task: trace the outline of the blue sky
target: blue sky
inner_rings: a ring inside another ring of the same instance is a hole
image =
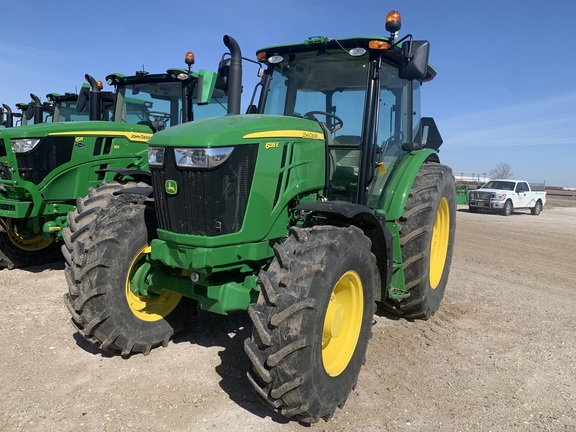
[[[416,39],[428,39],[431,44],[431,60],[438,72],[437,78],[423,86],[423,115],[434,117],[444,140],[440,153],[441,160],[457,172],[488,172],[501,162],[510,164],[515,177],[556,186],[576,187],[576,59],[573,33],[576,5],[575,0],[551,0],[544,2],[508,0],[473,2],[459,0],[349,1],[340,0],[313,2],[298,0],[266,2],[253,0],[236,1],[186,2],[117,1],[105,3],[91,3],[75,0],[29,0],[25,2],[7,2],[3,6],[0,39],[0,102],[13,106],[18,102],[27,102],[31,92],[45,99],[46,93],[75,91],[82,85],[85,72],[102,81],[107,74],[115,72],[130,74],[143,68],[153,74],[171,67],[184,67],[183,59],[186,51],[194,51],[196,58],[195,68],[215,69],[224,50],[222,35],[229,34],[239,42],[244,56],[254,58],[255,50],[270,45],[299,42],[310,36],[321,35],[333,38],[385,34],[384,23],[387,11],[398,9],[404,18],[400,36],[412,33]],[[246,66],[244,74],[245,90],[243,104],[247,104],[256,80],[254,67]]]

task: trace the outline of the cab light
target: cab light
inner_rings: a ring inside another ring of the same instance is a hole
[[[97,85],[100,90],[104,89],[103,88],[103,84],[102,81],[98,80],[100,81],[97,81]]]
[[[164,162],[164,160],[165,148],[161,147],[149,147],[148,150],[148,164],[151,166],[162,166]]]
[[[193,53],[189,51],[189,52],[186,53],[185,58],[185,64],[189,65],[187,66],[192,66],[195,62],[195,57]]]
[[[348,51],[349,55],[353,56],[354,57],[359,57],[365,54],[367,50],[361,47],[356,47],[358,48],[354,48]]]
[[[40,141],[40,138],[27,138],[25,139],[17,139],[11,140],[11,146],[14,153],[24,153],[28,152],[32,150],[37,146]]]
[[[177,166],[191,168],[214,168],[224,163],[229,158],[233,151],[234,147],[224,147],[220,148],[175,148],[174,152]]]
[[[381,50],[385,50],[389,49],[391,45],[388,42],[380,40],[373,40],[369,41],[369,48],[372,49]]]
[[[284,59],[282,56],[278,55],[274,55],[268,58],[268,62],[272,64],[276,64],[281,63]]]
[[[257,53],[257,61],[265,61],[267,56],[265,51],[261,51]]]
[[[388,14],[386,18],[386,23],[385,27],[387,31],[393,34],[397,33],[400,30],[401,26],[401,17],[400,13],[396,10],[391,10]]]

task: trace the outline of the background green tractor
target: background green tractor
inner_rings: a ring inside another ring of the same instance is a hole
[[[60,249],[61,231],[67,222],[66,215],[75,208],[76,199],[87,194],[90,189],[96,188],[106,183],[108,188],[119,189],[128,179],[135,180],[148,175],[146,142],[156,131],[194,119],[215,115],[220,111],[226,112],[219,97],[226,97],[222,92],[214,92],[216,73],[208,70],[193,71],[183,69],[171,69],[164,73],[154,74],[139,72],[132,76],[113,74],[107,77],[108,82],[116,88],[112,121],[99,121],[103,115],[110,120],[110,98],[102,96],[95,80],[87,75],[90,89],[79,94],[76,109],[81,112],[89,105],[90,121],[52,122],[2,129],[0,133],[0,266],[11,268],[51,262],[61,256]],[[63,111],[54,104],[48,108],[36,100],[33,117],[40,119],[47,110],[62,121]]]
[[[257,51],[258,61],[264,66],[258,102],[254,97],[248,114],[240,115],[242,59],[239,46],[229,35],[223,38],[231,54],[225,65],[229,115],[183,125],[158,133],[148,141],[152,187],[134,188],[115,194],[97,218],[88,218],[93,208],[78,206],[79,215],[66,231],[66,273],[70,291],[64,298],[78,332],[101,349],[127,355],[167,344],[189,318],[194,301],[204,310],[224,314],[247,309],[253,324],[252,336],[245,341],[245,351],[254,367],[247,377],[261,397],[284,416],[306,423],[330,418],[355,386],[371,334],[373,315],[378,309],[411,319],[431,317],[440,306],[449,274],[455,231],[455,185],[451,169],[439,163],[438,149],[442,142],[433,119],[420,116],[420,86],[437,74],[428,64],[429,42],[413,40],[411,35],[394,42],[400,25],[397,11],[386,21],[391,37],[311,38],[300,44],[270,47]]]

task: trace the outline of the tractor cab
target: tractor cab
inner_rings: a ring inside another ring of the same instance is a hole
[[[117,122],[147,125],[154,133],[173,126],[197,119],[225,115],[227,95],[223,91],[213,87],[217,76],[213,71],[201,70],[196,74],[184,69],[170,69],[166,72],[159,74],[150,74],[144,71],[137,72],[132,76],[125,76],[121,74],[111,74],[106,77],[107,83],[116,87],[115,98],[115,104],[111,120]],[[196,100],[196,107],[192,104]]]
[[[413,142],[420,128],[420,83],[433,79],[437,72],[427,65],[427,43],[411,41],[399,46],[392,37],[360,37],[334,40],[326,37],[312,37],[300,44],[270,47],[257,51],[258,60],[268,65],[262,80],[258,112],[273,115],[301,117],[319,122],[324,130],[327,143],[327,198],[376,206],[387,178],[396,162],[415,148]],[[408,60],[424,64],[413,79],[407,79],[402,64]],[[418,51],[414,48],[424,46]]]
[[[90,83],[84,83],[79,94],[68,92],[64,94],[52,93],[47,94],[46,97],[51,105],[49,111],[44,121],[58,122],[81,121],[86,121],[91,120],[90,108],[95,108],[87,103],[90,97]],[[99,120],[110,120],[114,101],[113,92],[102,92],[102,83],[98,81],[99,87],[99,92],[100,106],[95,107],[98,111],[97,115]]]

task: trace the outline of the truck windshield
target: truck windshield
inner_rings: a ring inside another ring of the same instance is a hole
[[[487,183],[481,188],[488,189],[510,190],[510,191],[514,190],[515,184],[515,182],[505,181],[491,181]]]

